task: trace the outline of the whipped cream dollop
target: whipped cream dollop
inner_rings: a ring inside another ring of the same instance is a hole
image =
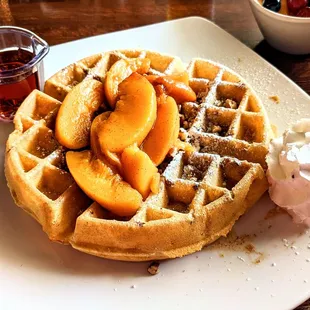
[[[269,192],[271,199],[279,206],[286,209],[296,223],[303,224],[310,226],[310,118],[302,119],[295,124],[288,130],[284,132],[283,136],[272,140],[269,147],[269,152],[266,158],[268,166],[267,176],[270,185]]]

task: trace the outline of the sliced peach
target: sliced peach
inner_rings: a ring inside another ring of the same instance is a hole
[[[180,82],[186,84],[188,87],[189,83],[189,77],[187,72],[185,71],[178,74],[169,75],[165,76],[165,78],[176,82]],[[161,76],[157,75],[147,75],[145,76],[149,81],[151,84],[156,83],[156,80]]]
[[[142,196],[126,182],[122,180],[119,174],[116,174],[110,166],[102,161],[93,157],[91,151],[85,150],[87,151],[77,152],[70,151],[66,153],[66,159],[69,170],[79,187],[92,199],[110,211],[120,216],[133,216],[139,208],[142,202]]]
[[[165,93],[165,89],[163,85],[159,84],[158,85],[154,85],[155,93],[156,91],[157,100],[157,104],[160,104],[160,102],[159,98],[163,96],[164,97],[168,96]]]
[[[119,173],[122,174],[122,167],[120,157],[120,153],[113,153],[107,150],[103,150],[103,153],[106,159],[109,163],[111,165],[117,168]]]
[[[150,60],[146,58],[142,59],[143,58],[134,58],[132,59],[122,59],[113,64],[110,69],[107,73],[104,85],[105,89],[105,94],[108,101],[111,107],[114,108],[115,106],[118,94],[118,90],[119,84],[134,72],[141,73],[139,74],[144,74],[148,72],[150,68]]]
[[[111,153],[105,150],[101,151],[99,142],[98,133],[98,125],[103,122],[107,120],[111,113],[111,111],[109,111],[101,114],[96,117],[93,122],[91,128],[91,148],[95,156],[99,159],[103,161],[107,162],[111,165],[116,168],[119,173],[121,173],[121,167],[120,156],[117,154]]]
[[[143,199],[147,198],[151,190],[151,184],[156,173],[158,172],[156,167],[147,154],[138,148],[137,145],[133,145],[126,148],[123,152],[121,156],[121,160],[123,171],[123,176],[126,181],[135,189],[142,195]]]
[[[151,181],[150,188],[152,193],[157,194],[159,192],[160,186],[160,174],[158,173],[156,173],[153,177]]]
[[[172,97],[167,96],[165,101],[158,105],[157,119],[153,128],[148,135],[144,141],[142,146],[142,150],[147,153],[156,166],[160,164],[165,158],[168,152],[174,145],[177,140],[179,131],[179,114],[177,105],[175,101]]]
[[[144,75],[147,80],[152,84],[154,84],[157,78],[159,78],[159,75],[155,75],[151,74],[153,75]]]
[[[180,82],[186,84],[188,87],[189,83],[189,77],[187,72],[185,71],[181,73],[168,76],[171,79],[177,82]]]
[[[64,146],[70,149],[79,149],[85,147],[89,144],[91,123],[95,113],[99,108],[103,101],[104,91],[104,87],[102,83],[93,79],[86,79],[72,89],[65,98],[61,106],[57,115],[55,129],[55,134],[58,141]]]
[[[146,79],[147,78],[151,84],[152,83],[156,90],[157,95],[161,94],[162,90],[158,88],[158,85],[164,85],[164,92],[175,99],[177,103],[180,103],[188,101],[196,101],[196,95],[189,85],[189,78],[187,72],[181,72],[183,73],[172,75],[163,76],[153,75],[146,75]]]
[[[95,156],[99,159],[111,165],[115,168],[117,168],[117,173],[121,173],[122,169],[121,167],[120,156],[117,154],[111,153],[107,151],[101,151],[99,143],[99,140],[97,130],[98,125],[102,122],[106,121],[110,115],[112,111],[108,111],[101,114],[96,117],[92,123],[91,130],[91,139],[90,137],[91,143],[91,148]]]
[[[106,112],[105,112],[97,116],[93,121],[91,127],[90,141],[91,149],[96,157],[100,159],[104,158],[100,148],[98,136],[97,131],[99,124],[107,120],[111,113],[110,111]]]
[[[156,79],[155,84],[161,84],[164,86],[166,94],[174,98],[177,103],[180,103],[188,101],[196,101],[196,96],[195,92],[191,89],[191,87],[182,82],[179,82],[164,76],[165,77],[160,77]]]
[[[111,113],[108,119],[98,125],[98,134],[100,146],[102,152],[120,153],[127,147],[135,143],[140,145],[151,129],[155,121],[156,117],[157,107],[155,91],[152,85],[148,82],[146,78],[137,73],[133,73],[121,83],[119,87],[120,99],[117,103],[115,111]]]

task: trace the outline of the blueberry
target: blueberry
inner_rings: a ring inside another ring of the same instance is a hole
[[[266,8],[275,12],[279,12],[281,8],[281,0],[264,0],[263,5]]]

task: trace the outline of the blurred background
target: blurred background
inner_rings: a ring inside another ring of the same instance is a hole
[[[50,0],[46,1],[34,0],[0,0],[0,25],[13,25],[26,28],[36,33],[52,45],[58,44],[90,36],[136,27],[189,16],[199,16],[208,18],[254,50],[292,79],[306,91],[310,94],[310,56],[291,56],[277,51],[270,47],[263,39],[251,11],[248,0],[113,0]],[[202,38],[202,43],[210,44],[206,38]]]

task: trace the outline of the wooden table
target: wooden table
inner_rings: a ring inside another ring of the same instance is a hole
[[[0,0],[0,25],[15,25],[29,29],[36,33],[43,38],[51,45],[57,44],[86,37],[159,22],[194,15],[208,18],[233,35],[278,68],[310,94],[310,56],[292,56],[281,53],[272,48],[264,41],[253,17],[247,0],[53,0],[44,1],[36,0]],[[301,310],[310,309],[310,300],[296,309]]]

